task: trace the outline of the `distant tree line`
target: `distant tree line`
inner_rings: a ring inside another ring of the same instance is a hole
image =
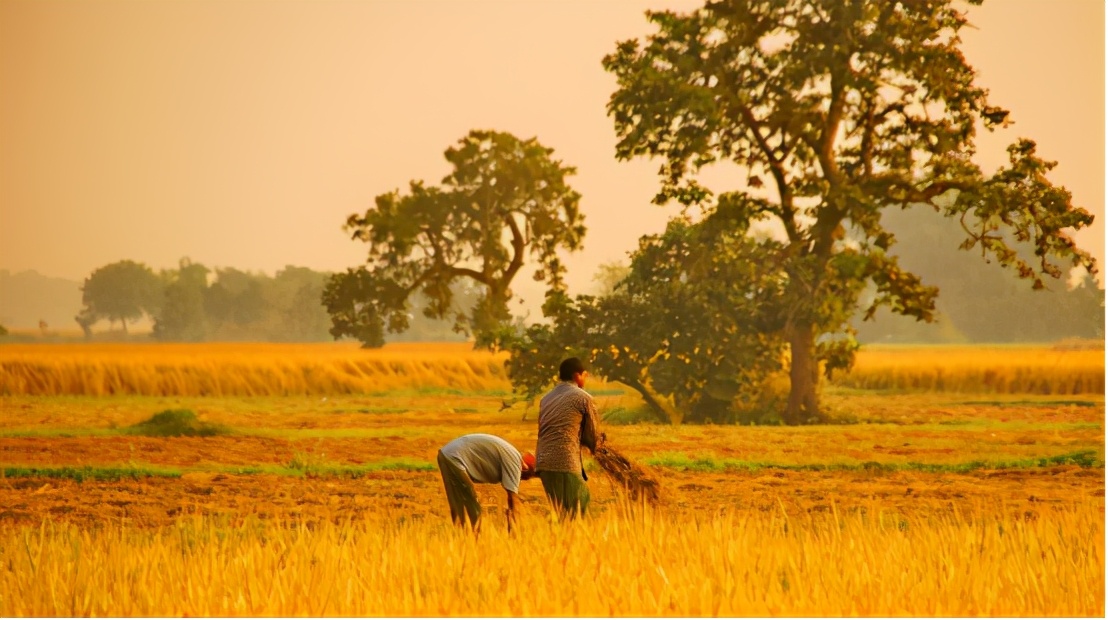
[[[331,319],[322,302],[324,286],[332,274],[289,265],[272,276],[230,268],[211,268],[186,258],[180,261],[178,268],[158,272],[139,262],[123,260],[96,269],[85,279],[81,289],[83,306],[75,319],[88,338],[94,337],[94,327],[106,320],[109,332],[127,336],[128,326],[146,318],[153,323],[152,337],[158,340],[187,342],[228,341],[307,342],[332,340]],[[448,340],[461,338],[444,322],[427,320],[421,316],[412,318],[411,327],[401,338],[407,340]]]
[[[1049,281],[1040,290],[1033,290],[1015,274],[985,261],[972,259],[972,253],[959,249],[962,233],[958,221],[935,217],[923,210],[889,210],[882,215],[886,228],[895,235],[901,264],[921,277],[924,282],[939,289],[936,301],[936,319],[934,323],[921,322],[880,309],[871,321],[863,321],[861,312],[853,320],[860,343],[988,343],[1053,342],[1068,339],[1104,339],[1105,293],[1095,278],[1081,269],[1066,277]],[[1022,249],[1025,260],[1030,260],[1032,252]]]

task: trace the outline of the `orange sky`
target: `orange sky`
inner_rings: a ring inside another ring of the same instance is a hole
[[[347,214],[363,211],[375,196],[421,178],[436,184],[447,171],[441,152],[474,127],[496,129],[538,139],[580,172],[570,183],[580,192],[588,230],[584,249],[567,259],[573,292],[585,292],[599,263],[624,259],[640,235],[660,231],[673,210],[652,206],[658,161],[615,162],[613,126],[604,109],[615,82],[599,65],[618,40],[646,34],[644,8],[691,8],[702,3],[685,0],[446,1],[378,0],[358,2],[160,0],[67,2],[0,0],[0,268],[77,279],[110,262],[129,258],[157,268],[174,267],[183,255],[203,264],[273,272],[289,264],[334,271],[360,263],[365,253],[340,230]],[[1051,178],[1070,189],[1076,202],[1098,215],[1097,222],[1077,239],[1104,262],[1104,0],[993,0],[969,12],[977,30],[966,31],[964,50],[996,104],[1012,109],[1015,124],[1002,135],[979,138],[980,163],[990,172],[1005,161],[1004,147],[1019,136],[1034,138],[1043,157],[1061,162]]]

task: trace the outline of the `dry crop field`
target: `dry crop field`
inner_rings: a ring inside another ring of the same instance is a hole
[[[824,398],[837,423],[801,428],[766,426],[665,426],[641,420],[638,397],[616,384],[592,383],[610,442],[660,479],[663,498],[656,508],[633,505],[590,463],[591,515],[576,524],[552,521],[538,481],[523,483],[521,526],[510,535],[502,522],[504,496],[497,486],[478,487],[489,519],[479,538],[452,528],[435,462],[438,447],[464,432],[491,432],[533,451],[537,411],[524,404],[504,407],[510,390],[500,357],[459,345],[391,345],[373,352],[346,345],[129,345],[0,345],[0,616],[344,615],[687,616],[955,615],[1104,616],[1104,351],[1046,347],[888,347],[862,351],[854,372],[825,387]],[[202,436],[172,436],[145,421],[170,410]]]

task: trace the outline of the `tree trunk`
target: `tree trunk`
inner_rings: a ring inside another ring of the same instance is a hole
[[[824,416],[820,410],[818,397],[819,367],[815,352],[815,329],[811,323],[792,324],[787,330],[791,356],[790,369],[790,392],[787,407],[783,417],[786,424],[797,425],[806,423],[813,419],[824,422]]]
[[[667,399],[653,390],[649,385],[649,381],[626,380],[627,384],[640,393],[644,400],[659,419],[659,421],[667,422],[674,425],[680,425],[683,420],[683,415],[667,402]]]

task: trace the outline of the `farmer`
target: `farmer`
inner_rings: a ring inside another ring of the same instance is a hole
[[[560,515],[574,517],[585,514],[590,496],[581,459],[581,445],[595,453],[600,436],[597,431],[597,410],[591,395],[583,390],[588,373],[582,361],[574,356],[561,362],[559,369],[560,383],[540,400],[538,422],[539,426],[536,453],[536,469],[547,496]]]
[[[437,460],[449,503],[452,521],[465,527],[467,514],[471,524],[478,530],[482,511],[473,483],[500,483],[507,492],[507,508],[508,528],[511,532],[520,481],[529,479],[535,475],[535,456],[529,453],[522,454],[508,442],[499,437],[486,434],[469,434],[454,439],[439,450]]]

